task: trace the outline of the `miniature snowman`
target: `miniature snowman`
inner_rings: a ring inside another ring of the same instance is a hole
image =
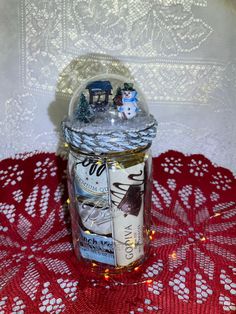
[[[133,84],[125,83],[124,85],[124,89],[122,89],[122,105],[118,107],[119,116],[122,118],[129,119],[131,119],[136,116],[138,110],[137,101],[138,101],[136,97],[137,96],[137,92],[134,88],[133,90]]]

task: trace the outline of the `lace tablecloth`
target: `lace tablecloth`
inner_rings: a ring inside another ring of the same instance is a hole
[[[98,314],[122,313],[126,314],[147,313],[223,313],[236,312],[236,180],[228,169],[216,167],[202,155],[185,156],[175,151],[170,151],[154,159],[154,173],[152,219],[152,251],[151,256],[144,268],[142,277],[147,281],[138,285],[121,285],[108,280],[85,280],[72,249],[69,217],[66,204],[66,161],[49,153],[38,153],[23,155],[17,155],[15,159],[8,159],[0,161],[0,313],[75,313]]]

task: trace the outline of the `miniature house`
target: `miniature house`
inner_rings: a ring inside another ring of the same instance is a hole
[[[86,86],[86,90],[87,88],[89,92],[89,104],[94,104],[98,103],[98,104],[102,103],[107,104],[109,100],[109,95],[113,94],[111,93],[112,87],[110,82],[108,81],[95,81],[90,83]]]

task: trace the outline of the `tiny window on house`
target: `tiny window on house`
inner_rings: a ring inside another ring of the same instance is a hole
[[[112,87],[110,82],[108,81],[95,81],[90,83],[86,86],[86,90],[87,88],[89,92],[89,104],[94,104],[92,105],[101,104],[107,105],[109,101],[109,95],[113,94],[112,93]]]

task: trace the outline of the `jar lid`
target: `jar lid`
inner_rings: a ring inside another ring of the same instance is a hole
[[[157,123],[154,117],[149,113],[146,101],[135,82],[118,75],[104,74],[92,78],[88,80],[75,91],[70,102],[68,116],[62,123],[62,129],[66,142],[76,148],[86,153],[103,154],[126,151],[140,148],[151,144],[153,139],[156,135],[156,131]]]

